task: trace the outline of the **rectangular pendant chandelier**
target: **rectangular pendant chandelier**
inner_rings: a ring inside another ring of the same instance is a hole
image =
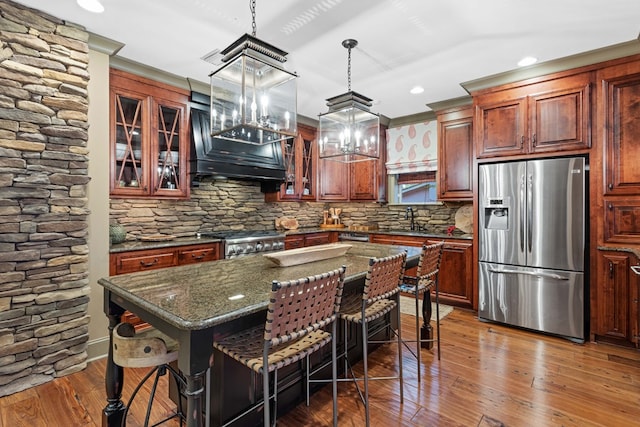
[[[379,115],[368,111],[373,100],[352,91],[326,100],[329,112],[319,115],[319,157],[346,163],[351,163],[361,161],[374,160],[380,158],[379,147]]]
[[[372,99],[351,90],[351,50],[358,45],[357,40],[347,39],[342,42],[342,46],[348,50],[348,92],[331,98],[327,99],[328,113],[319,115],[319,158],[348,163],[378,159],[380,155],[379,126],[379,116],[369,110],[372,104]]]
[[[245,34],[221,52],[224,64],[210,75],[211,83],[211,103],[210,117],[211,135],[217,137],[242,143],[259,144],[274,143],[297,135],[297,99],[296,74],[285,70],[282,65],[286,60],[287,53],[249,34]]]

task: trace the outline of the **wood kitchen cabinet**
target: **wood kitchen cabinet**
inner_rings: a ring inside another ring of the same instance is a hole
[[[598,271],[596,297],[596,302],[592,301],[593,319],[592,331],[598,338],[623,344],[633,344],[638,346],[638,278],[630,271],[630,265],[637,265],[637,260],[632,254],[619,251],[598,251],[597,267]]]
[[[636,244],[640,242],[640,140],[638,136],[640,132],[640,103],[640,63],[636,61],[607,67],[597,72],[597,80],[600,84],[599,89],[598,117],[604,124],[603,131],[599,133],[604,139],[605,154],[603,163],[604,171],[604,243],[627,243]]]
[[[109,275],[115,275],[145,271],[209,261],[220,260],[221,246],[219,242],[152,249],[145,249],[114,253],[110,253],[110,258]],[[123,317],[123,321],[133,324],[138,329],[147,325],[134,314],[126,311]]]
[[[311,246],[338,242],[337,236],[337,232],[332,232],[328,231],[326,232],[318,232],[301,234],[289,235],[285,236],[285,250]]]
[[[473,200],[473,109],[470,105],[462,108],[446,110],[437,114],[438,132],[438,200]]]
[[[489,158],[537,153],[552,153],[588,149],[591,145],[591,73],[587,72],[521,86],[474,95],[476,135],[476,158]]]
[[[110,191],[111,197],[145,197],[183,199],[189,197],[188,169],[189,147],[188,106],[189,92],[122,71],[111,68],[110,73]]]
[[[424,237],[380,234],[370,234],[370,242],[375,243],[412,246],[419,246],[444,240],[444,244],[439,276],[439,283],[440,299],[442,303],[465,308],[473,308],[474,299],[473,286],[473,242],[467,239],[457,239],[451,238],[437,239]],[[416,275],[415,269],[409,269],[406,274]]]
[[[316,171],[317,157],[315,153],[317,145],[316,139],[316,129],[310,126],[298,124],[298,137],[288,139],[282,142],[283,148],[283,154],[285,165],[285,182],[281,184],[280,191],[273,193],[265,193],[265,199],[267,202],[296,200],[316,200]]]
[[[344,163],[333,160],[323,159],[318,159],[318,200],[329,201],[386,201],[386,128],[380,127],[380,159],[350,163]]]

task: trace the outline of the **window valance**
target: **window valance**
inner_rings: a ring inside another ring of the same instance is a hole
[[[398,174],[414,172],[433,171],[437,170],[437,122],[435,120],[392,128],[387,129],[387,161],[386,166],[388,174]]]

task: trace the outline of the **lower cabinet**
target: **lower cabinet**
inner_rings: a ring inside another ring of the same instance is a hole
[[[445,244],[443,251],[439,275],[440,299],[443,303],[459,307],[473,309],[474,296],[473,287],[473,244],[471,240],[450,238],[439,239],[410,236],[378,234],[370,234],[370,242],[375,243],[414,246],[420,246],[424,243],[433,243],[444,240]],[[415,274],[414,270],[410,269],[407,274]]]
[[[595,298],[591,305],[592,309],[591,318],[593,323],[591,327],[596,339],[615,342],[621,344],[633,344],[637,347],[640,343],[638,327],[639,318],[638,307],[638,289],[639,285],[637,276],[631,271],[630,267],[639,263],[632,254],[619,251],[598,251],[597,268],[597,276]]]
[[[220,242],[189,245],[151,249],[146,249],[114,253],[110,254],[110,262],[109,275],[116,275],[151,270],[208,261],[220,260]],[[136,316],[132,313],[126,311],[123,316],[123,321],[134,324],[137,329],[146,325]]]
[[[337,232],[332,232],[328,231],[326,232],[317,232],[302,234],[289,235],[285,237],[285,250],[324,244],[333,243],[337,242]]]

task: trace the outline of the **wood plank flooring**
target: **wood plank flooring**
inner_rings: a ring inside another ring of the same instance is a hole
[[[457,309],[441,322],[442,336],[442,359],[438,361],[433,352],[423,350],[422,382],[417,381],[416,360],[407,350],[403,352],[405,372],[404,404],[400,403],[398,381],[377,381],[370,384],[372,426],[475,426],[484,427],[507,426],[623,426],[640,425],[640,351],[603,344],[577,344],[561,339],[478,321],[473,313]],[[0,427],[51,427],[100,426],[105,397],[103,377],[105,364],[104,359],[90,363],[86,370],[13,395],[0,398]],[[329,385],[311,397],[311,406],[300,405],[277,420],[280,427],[327,426],[331,424],[331,395]],[[364,426],[364,411],[354,386],[343,382],[339,387],[339,426]],[[389,375],[395,368],[395,346],[385,346],[372,353],[369,360],[372,375]],[[153,417],[157,420],[171,412],[175,407],[167,397],[165,379],[154,404]],[[142,425],[147,393],[140,393],[127,425],[133,427]],[[146,371],[127,369],[124,396],[128,397],[134,385]],[[403,334],[406,338],[414,336],[413,318],[403,314]],[[178,426],[178,421],[170,421],[167,426]]]

